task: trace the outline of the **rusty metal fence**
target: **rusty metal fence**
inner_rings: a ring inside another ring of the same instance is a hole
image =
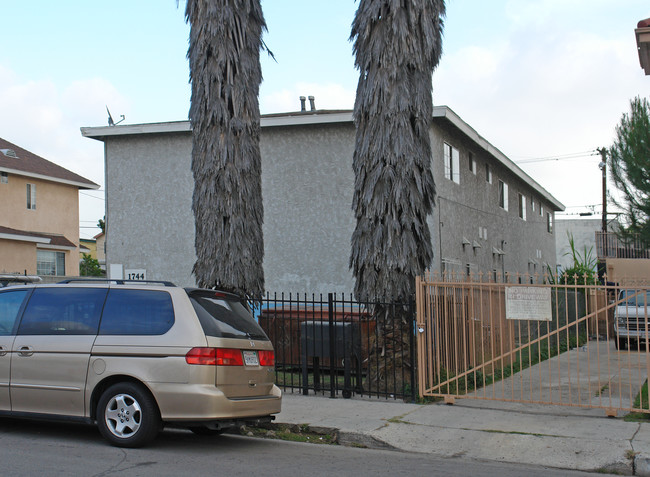
[[[586,283],[585,277],[531,276],[507,275],[501,280],[481,276],[427,275],[416,280],[418,370],[418,385],[420,396],[443,397],[447,403],[459,398],[467,398],[597,408],[605,409],[609,416],[621,411],[649,412],[647,379],[650,368],[650,354],[648,350],[650,293],[648,288],[629,288]]]

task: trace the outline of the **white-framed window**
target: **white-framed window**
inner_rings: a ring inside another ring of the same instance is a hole
[[[501,180],[498,181],[499,191],[499,206],[505,210],[508,210],[508,187],[507,183],[506,183]]]
[[[492,184],[493,182],[492,176],[492,172],[489,164],[486,163],[485,165],[486,181],[487,183]]]
[[[42,250],[37,250],[37,275],[46,275],[65,276],[65,252]]]
[[[522,194],[518,194],[518,213],[520,218],[524,220],[526,220],[526,197]]]
[[[8,184],[8,173],[6,172],[0,172],[0,183],[6,184],[7,182]]]
[[[459,150],[450,145],[444,142],[443,146],[444,150],[444,173],[446,178],[460,185],[460,169]]]
[[[551,213],[547,213],[547,232],[552,234],[553,232],[553,217]]]
[[[531,208],[532,212],[535,212],[535,203],[534,198],[531,197]]]
[[[468,163],[470,172],[475,175],[477,174],[477,165],[476,161],[472,152],[468,152]]]
[[[26,188],[26,201],[27,209],[34,210],[36,209],[36,185],[34,184],[27,183]]]
[[[542,205],[541,204],[540,202],[539,209],[539,215],[542,216],[544,215],[544,209]]]

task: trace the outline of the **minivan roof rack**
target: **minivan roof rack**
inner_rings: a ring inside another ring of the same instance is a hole
[[[66,284],[80,282],[108,282],[117,284],[122,285],[128,283],[139,283],[154,284],[158,284],[170,287],[175,287],[176,285],[170,281],[152,280],[140,280],[120,279],[98,278],[71,278],[57,282],[60,284]]]

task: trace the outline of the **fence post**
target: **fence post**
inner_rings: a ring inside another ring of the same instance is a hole
[[[329,352],[330,362],[330,398],[336,398],[336,345],[335,338],[336,340],[334,316],[334,297],[332,293],[328,293],[328,312],[329,344],[330,348]]]
[[[411,364],[410,368],[411,390],[411,403],[416,401],[416,350],[415,329],[415,324],[416,318],[414,298],[411,298],[409,302],[409,328],[410,354]]]

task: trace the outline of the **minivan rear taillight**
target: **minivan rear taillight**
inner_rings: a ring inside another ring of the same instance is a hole
[[[259,354],[259,362],[260,366],[274,366],[275,364],[274,350],[260,350],[258,354]]]
[[[241,350],[237,349],[214,348],[202,347],[197,347],[191,349],[186,355],[185,359],[188,364],[199,365],[239,366],[243,366],[244,364]]]

